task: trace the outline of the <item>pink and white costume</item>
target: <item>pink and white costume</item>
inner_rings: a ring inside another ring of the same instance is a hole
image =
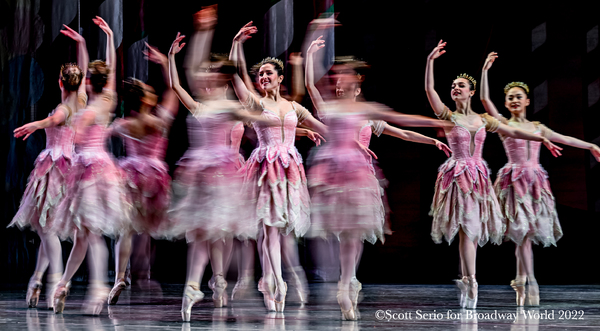
[[[369,137],[372,129],[368,126],[360,126],[366,119],[364,114],[350,113],[337,113],[327,116],[326,121],[329,128],[328,140],[311,158],[311,167],[309,171],[309,186],[311,190],[311,208],[312,223],[311,234],[324,237],[331,233],[339,237],[348,234],[358,235],[362,239],[374,244],[378,239],[383,242],[384,238],[385,209],[382,200],[382,189],[377,179],[370,159],[358,145],[356,141],[359,137],[359,133],[363,135],[363,129],[368,128]]]
[[[497,198],[489,175],[490,171],[481,156],[487,130],[494,131],[498,124],[496,120],[486,114],[480,115],[483,123],[474,133],[455,121],[457,114],[452,114],[446,107],[446,112],[439,118],[452,121],[455,125],[447,134],[447,139],[453,154],[445,163],[440,166],[435,187],[435,191],[430,213],[433,217],[431,236],[435,243],[441,243],[443,237],[450,244],[461,228],[471,241],[477,241],[481,247],[489,241],[496,244],[500,244],[505,231],[505,227]],[[474,144],[474,148],[471,154],[470,147],[472,140]]]
[[[106,142],[110,131],[107,126],[109,121],[109,114],[97,114],[93,125],[88,126],[80,143],[76,145],[76,158],[67,185],[67,196],[59,206],[56,216],[60,223],[55,226],[58,235],[62,238],[73,238],[76,230],[86,229],[91,232],[115,237],[127,230],[131,220],[132,207],[125,187],[123,175],[112,156],[106,151]],[[112,92],[103,92],[111,94],[104,97],[114,99]],[[85,109],[80,112],[95,111]]]
[[[171,178],[168,173],[168,167],[164,161],[168,141],[166,137],[166,132],[155,132],[138,139],[125,135],[124,134],[127,156],[119,161],[120,166],[126,175],[126,186],[134,207],[132,217],[132,229],[139,233],[147,233],[151,236],[157,238],[163,237],[168,228],[167,219],[167,211],[170,204]]]
[[[281,121],[282,126],[268,126],[257,122],[253,123],[259,142],[258,146],[252,153],[240,171],[244,176],[244,190],[256,204],[255,220],[260,224],[280,228],[283,234],[294,232],[296,236],[304,236],[310,225],[310,199],[307,187],[307,183],[301,156],[295,146],[295,132],[297,124],[302,122],[310,113],[303,107],[292,101],[294,109],[285,114],[281,119],[277,113],[263,107],[261,100],[262,116],[266,118]]]
[[[251,223],[246,209],[249,205],[248,201],[242,194],[242,178],[237,169],[239,153],[230,148],[231,131],[234,123],[230,120],[232,116],[229,110],[219,112],[206,110],[204,105],[198,103],[197,107],[193,112],[194,117],[188,117],[188,126],[190,141],[190,148],[178,163],[179,167],[176,174],[176,180],[181,183],[186,193],[182,200],[177,203],[168,213],[172,223],[170,232],[174,238],[181,237],[185,235],[189,242],[194,240],[198,230],[202,239],[213,241],[227,237],[250,238],[255,238],[258,230],[257,225]]]
[[[54,216],[57,208],[67,194],[67,179],[73,165],[74,151],[73,139],[74,132],[71,126],[71,116],[65,113],[65,124],[60,126],[46,128],[46,147],[36,158],[34,168],[29,177],[27,186],[21,201],[19,209],[9,226],[17,226],[22,229],[30,225],[33,230],[47,232],[52,229]],[[49,116],[53,115],[57,111],[63,111],[62,107],[57,107]]]
[[[547,173],[539,163],[540,142],[530,141],[508,137],[504,137],[503,142],[508,159],[508,163],[499,171],[494,186],[503,211],[507,221],[507,238],[520,245],[526,237],[534,243],[546,246],[556,245],[556,241],[562,237],[562,231],[555,207],[555,200],[551,191]],[[551,131],[541,124],[534,122],[537,128],[534,133],[545,136]]]

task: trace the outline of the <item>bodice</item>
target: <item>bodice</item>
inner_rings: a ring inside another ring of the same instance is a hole
[[[270,110],[264,108],[262,115],[263,117],[281,122],[281,125],[270,126],[259,122],[254,122],[253,126],[256,132],[259,142],[260,147],[276,147],[293,148],[295,141],[295,132],[298,120],[295,110],[288,111],[281,119],[277,114]]]
[[[472,160],[477,161],[482,160],[482,152],[484,143],[486,136],[486,132],[485,125],[483,125],[474,132],[469,131],[467,128],[455,122],[456,125],[447,134],[447,139],[453,153],[452,158],[459,160],[466,160],[464,161]],[[474,143],[473,151],[471,151],[471,144],[472,140]]]
[[[508,160],[508,162],[519,166],[530,165],[535,165],[539,164],[539,155],[541,147],[541,142],[505,137],[503,143]],[[532,133],[539,135],[541,134],[541,130],[537,129]]]
[[[105,125],[99,124],[94,124],[87,127],[85,134],[85,136],[76,146],[77,153],[91,153],[106,152],[105,146],[109,131]]]
[[[150,158],[159,160],[163,160],[166,154],[167,140],[160,132],[156,132],[145,136],[141,139],[136,139],[129,136],[125,136],[125,140],[127,155],[129,157],[136,157],[134,156]]]
[[[233,124],[231,120],[231,116],[229,112],[201,112],[194,114],[193,118],[188,118],[188,126],[190,141],[190,147],[193,149],[211,150],[218,149],[229,149],[231,136],[231,132]]]
[[[367,147],[370,142],[370,137],[372,130],[370,125],[361,126],[364,122],[365,118],[363,114],[355,113],[336,113],[327,115],[325,121],[328,126],[329,133],[327,142],[330,147],[338,149],[343,148],[348,148],[357,149],[356,140],[358,140]],[[368,138],[364,137],[368,134]]]

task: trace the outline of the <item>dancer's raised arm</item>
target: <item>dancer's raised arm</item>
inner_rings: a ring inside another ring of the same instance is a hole
[[[150,61],[160,65],[166,87],[163,93],[162,98],[160,105],[161,106],[169,111],[172,117],[176,114],[178,110],[178,98],[176,93],[171,87],[169,76],[169,61],[167,57],[163,54],[155,47],[153,47],[146,43],[147,48],[144,52],[144,54],[147,58]]]
[[[186,92],[180,84],[180,82],[177,69],[175,59],[175,54],[179,53],[186,43],[179,43],[186,37],[178,32],[176,38],[173,42],[169,52],[168,58],[169,62],[169,85],[173,90],[179,99],[188,110],[192,110],[195,109],[197,103],[196,102],[187,91]]]
[[[433,66],[434,60],[446,52],[443,48],[445,47],[446,43],[441,40],[438,44],[432,51],[427,58],[426,70],[425,77],[425,90],[427,94],[428,99],[432,108],[437,116],[440,116],[444,110],[444,105],[441,100],[438,94],[434,88],[434,79]]]
[[[239,67],[241,63],[245,68],[245,59],[243,54],[242,43],[251,37],[251,35],[257,32],[256,27],[252,26],[252,21],[243,26],[233,39],[232,49],[230,53],[230,60],[232,60],[238,69],[238,73],[242,69],[245,73],[247,69]],[[253,86],[252,82],[247,75],[243,78],[238,74],[233,75],[232,83],[235,92],[238,98],[242,103],[258,105],[259,103],[259,97],[255,94],[250,86]],[[250,98],[254,99],[250,103]]]
[[[496,52],[491,52],[488,56],[482,70],[481,87],[480,98],[483,105],[487,113],[495,118],[499,120],[504,120],[504,117],[500,114],[495,106],[491,100],[489,95],[489,91],[488,72],[494,62],[498,56]]]
[[[291,53],[288,62],[292,67],[292,79],[291,92],[288,97],[290,101],[301,102],[305,94],[304,82],[303,75],[303,69],[302,67],[303,63],[303,59],[300,53]]]
[[[78,33],[66,25],[62,26],[66,29],[60,31],[61,33],[77,42],[78,47],[77,52],[77,63],[82,71],[84,77],[86,77],[87,70],[89,61],[89,57],[86,45],[85,39]],[[77,92],[78,98],[78,102],[81,107],[85,107],[87,101],[86,88],[86,84],[80,84]]]
[[[113,32],[110,28],[108,24],[100,17],[96,15],[96,18],[92,19],[94,23],[98,25],[106,34],[107,38],[106,61],[109,71],[107,81],[105,88],[112,91],[116,91],[116,54],[114,40]]]
[[[321,39],[323,37],[321,36],[313,41],[309,47],[307,51],[306,63],[305,76],[305,82],[306,88],[313,103],[313,108],[317,117],[321,117],[322,115],[320,112],[324,106],[324,102],[319,91],[318,90],[315,85],[314,76],[314,54],[319,50],[325,46],[325,41]]]

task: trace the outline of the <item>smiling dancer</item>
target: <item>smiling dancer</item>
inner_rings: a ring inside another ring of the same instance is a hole
[[[539,306],[539,288],[534,273],[532,243],[540,244],[545,247],[556,244],[563,234],[557,215],[554,198],[546,172],[539,163],[540,143],[501,136],[509,162],[499,171],[494,185],[507,225],[506,236],[516,244],[515,252],[517,264],[516,278],[510,284],[516,292],[516,301],[518,306],[528,305]],[[544,137],[554,142],[589,150],[600,163],[600,149],[597,145],[557,133],[538,122],[530,122],[526,117],[526,108],[530,103],[528,86],[521,82],[511,82],[504,87],[505,107],[511,112],[511,118],[507,119],[501,115],[489,97],[488,72],[498,55],[492,51],[487,58],[482,71],[482,79],[481,100],[487,113],[503,123]]]
[[[452,112],[444,105],[434,87],[433,65],[435,60],[445,53],[446,42],[440,41],[428,56],[425,75],[425,90],[431,106],[438,117],[446,122],[445,132],[453,153],[452,157],[440,166],[430,213],[433,217],[431,236],[435,243],[441,243],[444,237],[449,244],[458,233],[460,241],[459,245],[462,279],[455,281],[461,292],[461,306],[467,308],[476,308],[477,302],[478,284],[475,278],[476,252],[478,243],[481,247],[489,241],[496,244],[500,244],[505,231],[505,226],[499,204],[490,179],[488,166],[481,157],[486,131],[499,133],[505,136],[542,142],[556,156],[560,155],[560,147],[555,146],[546,138],[503,124],[487,114],[476,114],[471,107],[471,99],[475,92],[476,81],[470,76],[462,74],[453,81],[450,90],[452,99],[455,103],[456,111]]]

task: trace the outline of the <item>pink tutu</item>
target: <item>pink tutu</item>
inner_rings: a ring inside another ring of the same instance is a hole
[[[105,147],[107,129],[103,125],[95,124],[88,128],[86,139],[79,147],[72,170],[67,182],[67,196],[59,206],[56,217],[60,222],[55,222],[54,229],[62,239],[73,238],[75,231],[85,229],[91,232],[114,237],[128,231],[131,221],[132,206],[125,188],[123,174],[112,157],[106,152]]]
[[[67,177],[71,171],[73,154],[73,130],[67,125],[46,129],[46,149],[39,154],[35,161],[35,166],[29,177],[27,186],[21,201],[19,209],[9,226],[17,226],[21,229],[30,226],[33,230],[46,232],[53,227],[53,216],[60,202],[65,198]]]
[[[527,141],[508,137],[503,140],[509,161],[498,173],[495,185],[495,189],[507,222],[507,229],[506,234],[507,238],[520,245],[526,237],[534,243],[546,246],[555,245],[563,234],[555,207],[555,200],[550,188],[547,174],[538,162],[541,143],[537,142],[529,142],[531,150],[529,152],[533,157],[527,161]]]
[[[361,130],[360,123],[364,121],[364,115],[358,114],[337,114],[328,117],[326,122],[329,126],[328,142],[322,147],[317,149],[310,161],[311,166],[309,172],[309,185],[311,192],[311,235],[326,238],[328,234],[334,234],[339,238],[346,235],[356,236],[373,244],[378,240],[384,241],[385,208],[382,199],[382,190],[369,157],[360,149],[355,140]]]
[[[175,182],[183,193],[183,198],[175,204],[169,212],[169,217],[172,222],[170,232],[170,238],[179,238],[185,236],[189,243],[199,236],[200,240],[207,240],[214,241],[222,238],[233,237],[243,239],[256,237],[258,230],[257,224],[252,224],[250,214],[251,206],[249,202],[242,194],[242,176],[237,172],[238,153],[233,151],[229,144],[232,124],[230,120],[231,115],[227,112],[205,113],[199,108],[188,121],[188,127],[190,131],[191,147],[179,162],[175,177]]]
[[[471,156],[470,146],[472,133],[464,127],[456,123],[447,136],[448,141],[453,152],[453,156],[440,166],[435,187],[435,192],[430,213],[433,217],[431,236],[435,243],[442,243],[442,236],[450,244],[461,228],[471,241],[477,241],[481,247],[489,241],[500,245],[505,229],[500,207],[489,176],[489,170],[481,155],[486,135],[485,126],[480,127],[474,135],[475,148]],[[451,121],[455,121],[454,115]]]
[[[139,140],[126,136],[126,148],[129,156],[120,160],[119,164],[126,176],[126,187],[133,205],[132,226],[133,230],[139,233],[147,233],[155,238],[160,238],[166,235],[166,231],[169,226],[167,222],[167,211],[170,204],[171,178],[168,173],[167,165],[163,161],[167,140],[158,133],[147,136]]]

